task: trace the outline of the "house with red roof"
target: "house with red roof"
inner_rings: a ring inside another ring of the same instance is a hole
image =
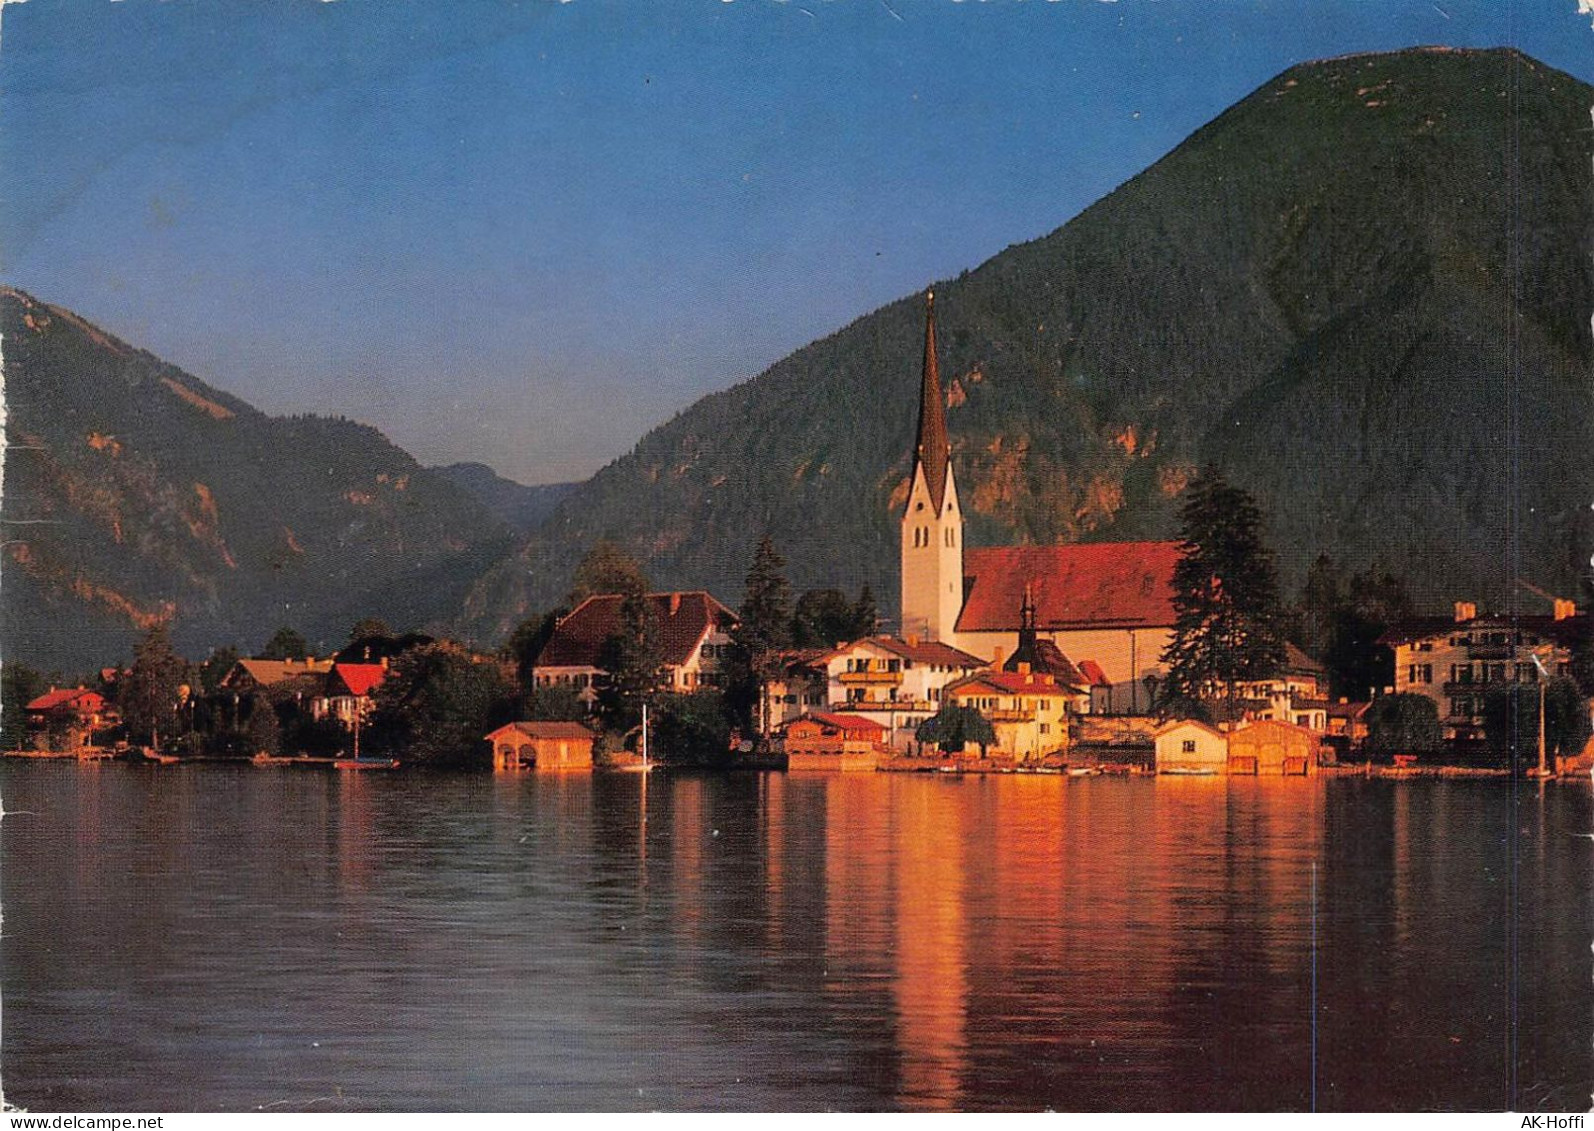
[[[1161,658],[1175,626],[1172,578],[1181,550],[1178,541],[1146,541],[965,549],[962,513],[952,463],[944,394],[939,378],[933,298],[928,298],[917,437],[906,505],[901,518],[901,634],[944,643],[1000,667],[1019,645],[1019,634],[1032,607],[1036,634],[1074,662],[1093,660],[1113,692],[1100,698],[1113,712],[1139,714],[1149,710],[1154,686],[1166,672]]]
[[[735,614],[705,591],[651,593],[646,596],[651,634],[664,672],[660,689],[684,693],[722,686],[724,661],[728,658],[731,641],[729,633],[736,622]],[[590,699],[594,681],[600,673],[598,663],[605,641],[621,629],[623,594],[602,594],[589,597],[559,621],[532,669],[536,687],[573,686]]]
[[[986,666],[980,658],[944,643],[908,640],[881,634],[837,647],[822,657],[830,707],[868,717],[884,727],[886,741],[900,750],[912,745],[917,726],[940,709],[943,689],[950,683]]]
[[[875,769],[880,755],[889,752],[885,727],[871,718],[849,713],[811,712],[789,722],[782,727],[781,737],[788,770],[837,770],[850,771]]]
[[[357,723],[366,721],[374,707],[372,693],[382,682],[389,670],[386,659],[379,663],[334,663],[326,676],[323,694],[311,700],[310,707],[312,717],[318,720],[329,717],[335,719],[345,727],[352,729]]]
[[[949,684],[944,690],[945,702],[975,709],[993,726],[996,736],[995,751],[1021,761],[1034,760],[1066,750],[1069,744],[1069,720],[1078,689],[1060,683],[1052,675],[1030,671],[1025,663],[1017,671],[985,670]]]
[[[28,731],[30,747],[35,750],[65,752],[93,745],[98,733],[117,723],[114,712],[98,692],[80,686],[75,688],[53,688],[24,705],[24,719]]]

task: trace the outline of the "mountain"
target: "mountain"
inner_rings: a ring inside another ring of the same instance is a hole
[[[1,509],[7,537],[0,545],[0,656],[37,666],[77,672],[126,659],[140,633],[166,620],[180,649],[195,657],[226,643],[256,648],[281,624],[293,625],[323,649],[342,644],[356,619],[375,614],[399,629],[433,624],[456,611],[472,581],[514,544],[509,530],[470,494],[424,468],[370,427],[339,419],[270,416],[63,310],[8,287],[0,290],[0,340],[4,361],[7,448]]]
[[[1589,554],[1594,462],[1585,457],[1591,421],[1589,86],[1511,50],[1423,49],[1302,64],[1276,77],[1064,226],[934,287],[955,468],[973,545],[1160,537],[1174,532],[1181,489],[1208,460],[1258,496],[1290,584],[1319,552],[1401,574],[1424,604],[1466,596],[1502,607],[1524,581],[1573,594]],[[783,359],[752,380],[697,402],[568,496],[538,531],[471,590],[463,621],[489,635],[556,601],[581,553],[602,535],[628,546],[662,586],[705,587],[734,602],[758,535],[772,533],[797,586],[871,583],[879,594],[895,594],[898,513],[906,494],[924,307],[917,294],[880,309]]]
[[[533,532],[553,511],[559,502],[572,492],[579,484],[567,483],[527,486],[500,476],[488,465],[472,462],[462,462],[428,469],[435,475],[446,480],[474,497],[508,527],[522,534]]]

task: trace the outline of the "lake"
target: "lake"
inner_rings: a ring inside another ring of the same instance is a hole
[[[0,765],[4,1085],[7,1101],[37,1110],[724,1110],[895,1109],[1250,1110],[1586,1110],[1594,1087],[1593,842],[1589,783],[1350,779],[1088,778],[865,774],[443,776],[223,766],[143,767],[10,760]]]

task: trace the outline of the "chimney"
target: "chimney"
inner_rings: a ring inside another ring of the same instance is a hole
[[[1005,656],[1005,651],[1001,645],[997,645],[992,649],[993,658],[991,666],[996,669],[1001,669]]]
[[[669,613],[672,617],[678,614],[681,601],[681,595],[678,591],[670,593],[669,609]]]
[[[906,643],[911,647],[918,647],[922,641],[918,634],[910,634],[906,636]]]
[[[380,660],[380,666],[385,672],[389,667],[389,657],[384,655]]]
[[[1020,661],[1017,666],[1018,672],[1027,676],[1031,674],[1031,666],[1029,662],[1025,661]],[[1028,680],[1025,682],[1032,682],[1032,680]]]
[[[1454,619],[1456,623],[1463,623],[1477,618],[1477,607],[1475,602],[1456,601],[1454,605]]]
[[[1575,616],[1577,611],[1575,601],[1556,598],[1554,602],[1554,621],[1561,621]]]

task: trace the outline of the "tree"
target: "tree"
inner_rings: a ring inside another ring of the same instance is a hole
[[[479,661],[452,644],[438,643],[409,650],[393,661],[386,677],[373,691],[375,709],[361,745],[410,762],[437,767],[459,767],[484,763],[487,753],[482,738],[497,726],[510,721],[516,713],[516,691],[495,663]]]
[[[1443,739],[1437,707],[1431,698],[1419,694],[1404,693],[1379,696],[1368,707],[1365,718],[1368,729],[1366,746],[1369,756],[1385,760],[1396,754],[1423,754],[1438,750]]]
[[[549,686],[533,688],[527,699],[528,715],[530,719],[540,721],[573,721],[584,722],[590,715],[587,704],[578,688],[570,684],[554,684]]]
[[[25,714],[26,704],[48,691],[48,682],[43,674],[23,664],[7,660],[0,667],[0,749],[15,750],[26,748],[28,738]]]
[[[878,628],[879,618],[878,608],[871,586],[865,583],[853,608],[854,639],[875,635]]]
[[[570,611],[565,608],[560,608],[539,616],[533,616],[524,620],[517,626],[503,646],[502,652],[506,659],[512,660],[516,666],[517,677],[523,686],[529,686],[536,660],[554,632],[560,619]]]
[[[389,638],[393,635],[386,622],[377,617],[365,617],[358,621],[352,626],[349,637],[350,644],[355,644],[371,638]]]
[[[645,595],[638,590],[626,595],[620,606],[618,627],[600,646],[595,666],[600,669],[595,681],[595,705],[598,716],[609,730],[623,732],[639,724],[643,704],[659,684],[661,664],[659,660],[651,611]]]
[[[996,742],[995,727],[973,706],[959,706],[945,701],[937,714],[923,721],[916,730],[915,737],[921,744],[937,746],[941,751],[948,753],[961,753],[969,743],[980,745],[981,758],[986,757],[988,747]]]
[[[236,664],[240,657],[236,648],[229,645],[215,650],[199,665],[199,681],[201,689],[206,696],[213,695],[218,691],[221,681]]]
[[[1168,665],[1168,692],[1176,697],[1205,698],[1222,689],[1233,717],[1240,682],[1272,677],[1284,662],[1284,640],[1281,630],[1274,557],[1263,541],[1261,513],[1250,494],[1227,483],[1216,469],[1209,467],[1190,485],[1182,511],[1181,555],[1173,573],[1175,628],[1162,660]]]
[[[699,691],[688,694],[661,695],[653,705],[650,718],[650,752],[656,751],[659,757],[672,763],[690,765],[722,765],[731,759],[730,738],[731,728],[726,716],[721,694],[715,691]]]
[[[170,737],[176,727],[179,709],[184,697],[185,685],[190,683],[187,663],[173,649],[168,632],[163,623],[152,628],[136,647],[133,666],[122,681],[119,705],[130,739],[158,748],[161,733]]]
[[[756,724],[760,733],[767,733],[767,719],[751,719],[753,706],[761,702],[760,690],[766,682],[781,676],[780,652],[791,647],[792,610],[789,585],[785,576],[785,563],[767,533],[759,541],[748,573],[737,625],[731,631],[732,646],[727,665],[727,696],[730,709],[738,720]]]
[[[261,649],[260,658],[271,660],[301,659],[311,655],[309,645],[301,634],[291,627],[281,626]]]
[[[1369,570],[1350,575],[1330,556],[1322,553],[1310,568],[1289,619],[1289,636],[1306,652],[1322,661],[1329,674],[1331,695],[1361,700],[1394,682],[1393,650],[1379,642],[1389,629],[1412,615],[1412,605],[1404,583],[1393,575]]]
[[[1502,759],[1517,763],[1536,763],[1538,755],[1540,686],[1534,683],[1492,685],[1484,696],[1483,713],[1485,738],[1491,753]],[[1543,686],[1546,760],[1553,766],[1553,758],[1580,754],[1590,734],[1586,702],[1574,681],[1565,677],[1556,677]]]
[[[572,578],[572,586],[563,603],[573,609],[588,597],[599,594],[645,594],[650,590],[651,584],[640,563],[613,541],[603,538],[597,541],[576,568]]]
[[[839,642],[852,641],[873,635],[878,620],[872,592],[866,584],[856,602],[850,602],[842,591],[832,588],[806,590],[798,599],[792,615],[790,642],[794,648],[830,648]]]

